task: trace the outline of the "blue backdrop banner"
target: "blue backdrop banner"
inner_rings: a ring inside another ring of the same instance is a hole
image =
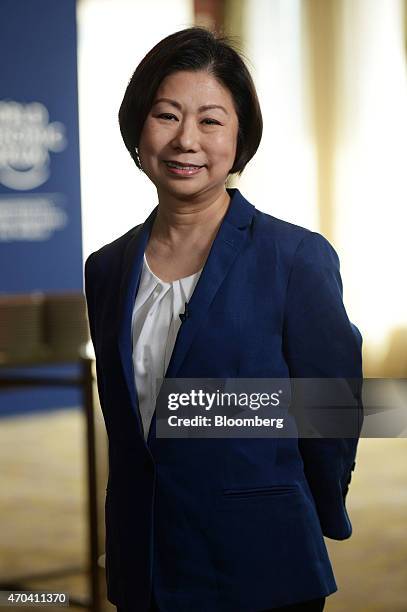
[[[76,0],[2,0],[0,24],[0,161],[0,294],[19,294],[33,292],[81,291],[83,287],[80,192],[77,76]],[[79,400],[77,391],[48,389],[6,392],[0,395],[0,414],[77,405]],[[71,367],[42,369],[41,373],[59,374],[76,371]]]

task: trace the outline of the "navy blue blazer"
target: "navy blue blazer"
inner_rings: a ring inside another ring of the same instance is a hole
[[[91,335],[95,351],[98,389],[109,441],[109,473],[105,509],[106,531],[106,570],[109,600],[129,612],[148,612],[152,589],[161,612],[253,612],[329,595],[337,589],[323,536],[339,540],[350,537],[352,529],[344,502],[355,461],[357,439],[240,438],[230,439],[156,438],[154,415],[146,444],[143,436],[132,364],[131,316],[142,268],[143,256],[157,210],[157,206],[144,222],[90,255],[85,264],[85,286]],[[357,328],[350,322],[343,304],[338,255],[324,236],[257,210],[237,189],[228,189],[231,200],[189,303],[189,316],[181,325],[165,376],[169,378],[213,378],[362,377],[361,352],[362,338]]]

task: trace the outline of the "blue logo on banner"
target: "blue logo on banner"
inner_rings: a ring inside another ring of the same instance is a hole
[[[83,290],[79,157],[77,84],[76,0],[2,0],[0,27],[0,55],[8,61],[2,61],[0,71],[0,259],[2,272],[0,276],[0,295],[23,294],[34,292],[52,293]],[[0,393],[0,414],[65,406],[74,406],[79,404],[79,391],[49,388],[26,391],[10,391]],[[41,374],[57,374],[77,372],[74,366],[40,368]]]

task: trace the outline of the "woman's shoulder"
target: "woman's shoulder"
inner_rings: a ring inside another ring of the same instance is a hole
[[[338,256],[333,246],[321,233],[274,216],[268,213],[256,209],[254,221],[253,234],[254,238],[261,244],[264,249],[271,248],[275,253],[276,249],[281,255],[290,259],[314,261],[318,259],[325,260],[328,258],[336,263],[338,262]]]
[[[97,261],[100,266],[104,266],[104,264],[114,264],[114,261],[121,261],[123,253],[131,239],[135,237],[142,226],[141,224],[135,226],[120,236],[91,253],[84,264],[88,266],[91,261]]]
[[[282,219],[260,210],[256,208],[253,227],[253,235],[267,241],[274,246],[296,247],[305,237],[313,233],[310,229]]]
[[[298,240],[304,238],[307,234],[312,233],[312,230],[302,226],[267,213],[256,208],[255,215],[255,222],[259,231],[271,233],[276,237],[280,238]]]

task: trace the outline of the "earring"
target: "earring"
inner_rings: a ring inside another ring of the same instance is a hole
[[[135,156],[136,154],[137,161],[141,169],[142,169],[141,164],[141,163],[138,150],[138,146],[135,146],[134,151],[135,149]]]

